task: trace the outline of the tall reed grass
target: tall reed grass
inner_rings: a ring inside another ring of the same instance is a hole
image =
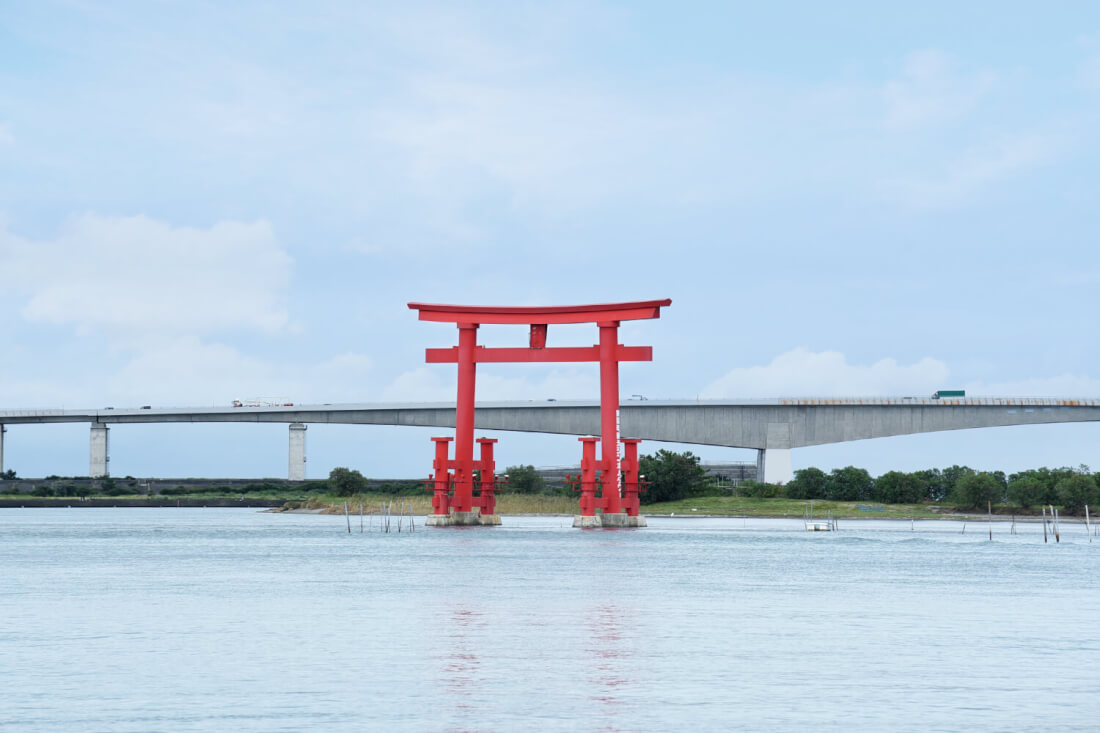
[[[496,510],[498,514],[575,514],[579,512],[576,497],[543,495],[504,494],[497,496]],[[359,514],[361,505],[364,513],[377,513],[382,505],[389,506],[392,501],[395,512],[403,503],[407,510],[418,515],[432,514],[431,496],[426,492],[424,496],[398,496],[364,494],[346,498],[350,512],[355,515]],[[319,510],[323,513],[343,513],[345,498],[325,497],[312,497],[300,506],[304,509]]]

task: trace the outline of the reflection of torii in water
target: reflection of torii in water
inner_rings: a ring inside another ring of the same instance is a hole
[[[590,305],[533,307],[473,306],[409,303],[409,308],[419,312],[419,320],[455,323],[459,330],[459,345],[448,349],[427,349],[426,363],[456,363],[458,367],[454,460],[449,458],[449,438],[436,438],[436,457],[432,481],[434,513],[427,524],[437,526],[461,524],[500,524],[495,514],[494,440],[481,439],[482,459],[476,462],[473,458],[476,363],[505,363],[600,362],[600,391],[601,459],[595,460],[595,438],[583,438],[580,514],[573,526],[645,526],[644,518],[638,517],[638,482],[637,441],[626,441],[626,460],[619,460],[619,389],[618,364],[622,361],[652,361],[652,347],[626,347],[617,342],[620,321],[659,318],[661,308],[670,305],[671,299]],[[546,347],[548,324],[597,323],[600,335],[599,344],[589,347]],[[528,348],[488,348],[477,345],[477,330],[480,324],[529,325],[530,339]],[[480,470],[479,497],[473,497],[474,472]],[[627,471],[627,496],[623,498],[620,471]],[[602,496],[594,496],[599,470]],[[596,507],[603,510],[601,517],[595,514]],[[448,495],[453,481],[454,493]]]

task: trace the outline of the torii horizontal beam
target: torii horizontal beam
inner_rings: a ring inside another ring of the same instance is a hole
[[[508,363],[599,362],[601,358],[599,346],[583,347],[549,347],[540,349],[501,347],[478,347],[474,351],[474,363]],[[615,355],[616,361],[652,361],[652,346],[630,346],[618,345]],[[459,363],[459,347],[426,349],[426,363]]]
[[[419,311],[419,320],[456,323],[525,325],[532,324],[571,324],[660,318],[660,308],[671,305],[671,299],[568,306],[474,306],[418,303],[409,303],[408,308]]]

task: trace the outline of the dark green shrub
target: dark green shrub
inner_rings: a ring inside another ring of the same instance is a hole
[[[735,489],[735,493],[740,496],[755,498],[774,498],[780,495],[782,488],[780,485],[759,482],[751,480],[740,482]]]
[[[639,459],[640,473],[649,484],[640,496],[640,502],[648,504],[698,496],[702,489],[705,477],[705,470],[700,465],[700,458],[690,452],[678,453],[662,449],[654,455],[644,455]]]
[[[1010,502],[1022,508],[1028,508],[1042,504],[1046,493],[1046,487],[1042,481],[1029,474],[1009,482],[1007,489],[1007,495]]]
[[[840,469],[834,469],[826,479],[826,499],[838,501],[860,501],[870,499],[873,485],[873,481],[868,472],[863,469],[850,466]]]
[[[367,479],[357,470],[353,470],[343,467],[336,467],[330,472],[329,481],[329,489],[333,495],[343,497],[349,496],[366,492],[368,485]]]
[[[1096,506],[1100,499],[1100,491],[1093,476],[1079,473],[1059,480],[1055,487],[1060,503],[1066,510],[1076,513],[1082,511],[1085,505]]]
[[[918,477],[912,474],[895,471],[891,471],[877,478],[874,483],[871,498],[876,501],[887,503],[898,503],[911,504],[920,502],[926,498],[926,486]]]
[[[505,468],[505,474],[508,478],[506,483],[501,486],[501,493],[520,493],[524,494],[543,493],[546,488],[544,480],[536,471],[533,465],[516,465]]]
[[[783,494],[787,497],[793,499],[825,499],[826,493],[827,475],[815,466],[795,471],[793,480],[784,487]]]
[[[985,506],[989,503],[999,503],[1003,495],[1004,488],[998,479],[991,473],[984,472],[982,473],[971,473],[961,476],[956,483],[954,494],[956,502],[964,507],[975,508]]]

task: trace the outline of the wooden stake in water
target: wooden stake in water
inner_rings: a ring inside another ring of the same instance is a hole
[[[988,518],[989,526],[989,540],[992,541],[992,523],[991,502],[987,501]]]
[[[344,503],[345,515],[347,523],[347,529],[348,533],[351,533],[350,516],[348,503],[345,499]]]
[[[1043,529],[1044,543],[1048,542],[1047,522],[1046,515],[1046,508],[1044,505],[1042,508],[1042,519]]]
[[[1092,541],[1092,533],[1090,520],[1089,513],[1089,508],[1087,504],[1085,505],[1086,525],[1087,534],[1090,544]]]
[[[363,519],[364,519],[363,514],[363,505],[360,501],[360,529],[362,534],[364,532]]]
[[[1054,533],[1056,538],[1056,542],[1060,542],[1060,535],[1059,516],[1057,510],[1051,506],[1051,510],[1054,517]]]
[[[1012,522],[1010,530],[1010,534],[1015,535],[1017,534],[1016,527],[1015,516],[1016,515],[1012,514]]]

